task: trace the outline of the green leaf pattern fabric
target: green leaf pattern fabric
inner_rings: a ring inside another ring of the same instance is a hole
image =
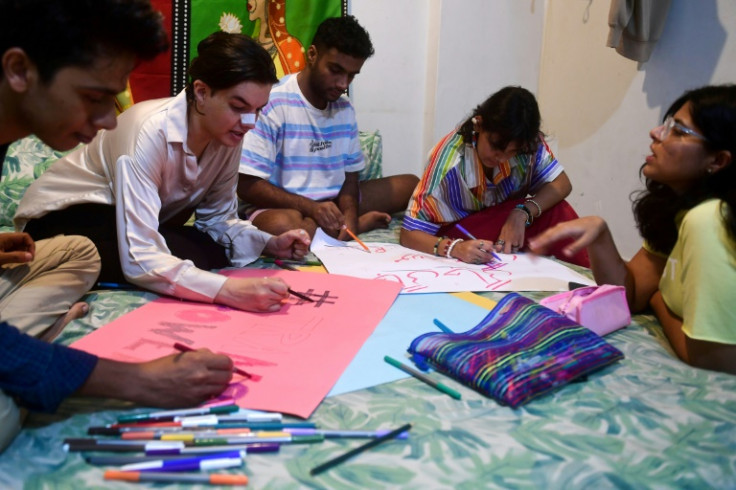
[[[68,152],[55,151],[47,146],[33,135],[17,141],[10,145],[3,165],[2,176],[0,183],[0,227],[13,227],[12,220],[19,202],[29,185],[39,176],[55,161]]]
[[[363,152],[366,164],[364,168],[359,174],[359,180],[362,181],[371,179],[375,179],[383,177],[382,170],[382,155],[383,151],[382,144],[382,137],[379,130],[373,131],[359,131],[360,144]]]

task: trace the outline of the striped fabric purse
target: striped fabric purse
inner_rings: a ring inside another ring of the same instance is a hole
[[[421,368],[429,365],[502,404],[515,408],[560,386],[623,358],[623,353],[586,328],[516,293],[508,293],[476,327],[464,333],[427,333],[415,338],[408,349],[415,363]]]

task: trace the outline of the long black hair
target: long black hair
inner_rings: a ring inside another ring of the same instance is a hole
[[[474,131],[473,117],[480,116],[480,124],[483,130],[493,134],[499,139],[494,143],[504,151],[510,142],[516,142],[519,146],[519,154],[535,153],[543,135],[540,130],[541,118],[537,102],[533,94],[526,89],[516,86],[508,86],[499,90],[475,108],[471,116],[458,128],[458,133],[462,135],[465,143],[471,143]]]
[[[635,194],[633,209],[638,228],[643,238],[657,251],[666,254],[670,253],[677,240],[678,233],[676,221],[677,214],[692,208],[707,199],[716,198],[721,199],[721,214],[724,224],[732,239],[736,241],[736,218],[733,211],[736,207],[736,165],[732,162],[713,174],[706,174],[685,193],[678,195],[671,188],[650,179],[645,179],[646,189]],[[672,104],[666,113],[665,117],[673,115],[689,101],[691,118],[696,128],[706,139],[703,144],[708,151],[730,151],[732,158],[736,158],[736,85],[728,85],[706,86],[686,92]]]

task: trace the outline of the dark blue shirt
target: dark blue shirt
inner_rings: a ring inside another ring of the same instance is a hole
[[[64,399],[79,389],[82,384],[88,379],[98,360],[97,356],[59,344],[53,344],[42,341],[23,333],[3,321],[0,325],[0,388],[5,394],[16,398],[18,404],[32,410],[53,412]]]
[[[0,389],[7,395],[14,397],[19,405],[36,411],[53,412],[65,398],[77,391],[90,375],[98,360],[96,356],[58,344],[50,344],[25,334],[4,322],[0,322]],[[6,154],[9,144],[0,144],[0,176]]]

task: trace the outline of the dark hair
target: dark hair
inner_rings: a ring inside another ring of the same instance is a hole
[[[24,50],[37,67],[42,81],[46,83],[52,79],[59,69],[69,66],[89,67],[101,56],[107,55],[114,56],[120,53],[132,53],[139,59],[151,59],[168,48],[167,34],[162,25],[162,15],[153,9],[149,0],[0,0],[0,54],[13,47],[18,47]]]
[[[654,249],[662,253],[670,253],[676,242],[678,234],[676,220],[677,214],[690,209],[707,199],[716,198],[722,200],[721,213],[725,225],[732,239],[736,240],[736,218],[733,212],[736,207],[736,165],[732,162],[714,174],[706,174],[685,193],[681,195],[676,194],[671,188],[650,179],[645,179],[646,189],[634,194],[633,210],[640,234]],[[665,118],[674,114],[687,103],[690,102],[690,115],[696,129],[708,140],[703,143],[708,151],[730,151],[732,159],[736,157],[736,85],[706,86],[686,92],[672,104],[665,114]]]
[[[368,33],[358,22],[354,16],[339,17],[329,18],[323,21],[318,27],[311,44],[315,46],[320,51],[335,48],[342,53],[357,58],[365,60],[374,54],[374,49]]]
[[[274,84],[278,82],[276,71],[273,61],[267,51],[251,38],[241,34],[218,31],[201,40],[197,47],[198,56],[192,60],[188,71],[190,82],[186,88],[188,100],[193,100],[192,81],[199,80],[205,82],[214,92],[232,87],[244,81],[251,81],[266,84]]]
[[[516,142],[519,146],[519,153],[523,154],[536,152],[542,135],[540,130],[541,118],[538,105],[533,94],[524,88],[516,86],[508,86],[499,90],[475,108],[471,116],[462,124],[458,130],[466,143],[471,143],[473,135],[473,117],[478,116],[482,117],[480,123],[483,130],[498,136],[496,143],[501,149],[505,149],[510,142]]]

